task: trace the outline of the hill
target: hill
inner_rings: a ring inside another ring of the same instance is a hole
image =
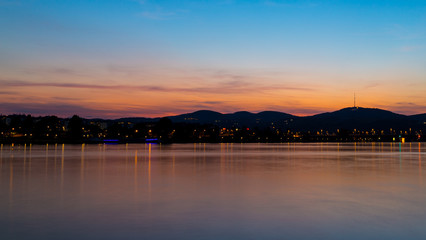
[[[167,116],[173,123],[201,124],[205,124],[228,128],[262,128],[274,126],[278,128],[299,131],[316,131],[323,130],[334,131],[338,129],[342,129],[351,130],[355,129],[360,130],[368,130],[375,129],[388,130],[391,128],[395,130],[406,130],[410,128],[417,129],[426,129],[426,114],[419,114],[410,116],[394,113],[390,111],[374,108],[350,107],[331,112],[323,113],[311,116],[300,117],[281,112],[273,111],[265,111],[257,113],[253,113],[245,111],[225,114],[208,110],[204,110],[173,116]],[[140,123],[157,122],[162,118],[151,118],[134,117],[130,118],[122,118],[114,120],[108,120],[109,123],[116,122],[127,122],[135,124]],[[95,120],[102,121],[100,118]]]
[[[352,108],[345,108],[334,112],[324,113],[297,119],[288,127],[302,131],[307,131],[329,130],[344,129],[351,130],[355,129],[360,130],[383,129],[388,129],[392,128],[396,130],[422,127],[418,120],[415,119],[421,116],[415,117],[407,116],[380,109],[372,108],[350,107]]]
[[[217,125],[221,127],[247,127],[251,128],[256,127],[263,127],[283,122],[287,119],[294,118],[298,118],[290,114],[279,112],[270,111],[266,111],[258,113],[252,113],[244,111],[237,112],[228,114],[224,114],[212,111],[203,110],[201,111],[197,111],[193,113],[184,114],[176,116],[168,117],[174,122],[196,123],[203,124],[210,124]]]

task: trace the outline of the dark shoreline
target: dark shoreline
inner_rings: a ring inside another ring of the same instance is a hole
[[[144,143],[148,142],[159,143],[219,143],[223,142],[244,143],[315,142],[418,142],[426,141],[426,114],[406,116],[379,109],[361,108],[357,107],[343,109],[329,113],[325,113],[307,117],[299,117],[277,112],[263,112],[256,114],[245,112],[240,112],[232,114],[222,114],[210,111],[198,111],[193,113],[176,116],[153,119],[141,118],[125,118],[113,120],[95,119],[85,119],[75,115],[70,118],[60,118],[55,116],[35,117],[28,115],[16,115],[0,116],[0,143],[33,143],[37,144],[56,143],[90,143],[97,144],[106,142],[111,143]]]

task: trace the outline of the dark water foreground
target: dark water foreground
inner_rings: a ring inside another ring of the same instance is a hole
[[[158,145],[139,144],[121,145],[25,145],[18,146],[2,145],[0,157],[0,239],[232,239],[426,239],[426,143],[310,144],[286,144],[204,144]]]

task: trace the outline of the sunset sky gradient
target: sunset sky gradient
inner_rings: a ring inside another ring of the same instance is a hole
[[[66,117],[76,114],[86,117],[114,118],[132,116],[152,117],[179,114],[204,109],[222,112],[275,110],[297,115],[308,115],[353,106],[353,92],[356,92],[358,106],[381,108],[405,114],[426,113],[426,0],[340,0],[236,1],[228,0],[206,1],[95,0],[0,0],[0,114],[23,113],[37,115],[51,114]]]

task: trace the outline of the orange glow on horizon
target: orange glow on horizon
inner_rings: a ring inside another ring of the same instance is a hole
[[[172,80],[168,81],[152,81],[152,85],[142,84],[137,84],[132,80],[126,80],[97,84],[81,79],[72,83],[57,83],[30,81],[27,85],[19,82],[15,84],[10,82],[3,87],[5,94],[0,94],[0,113],[5,114],[57,115],[63,117],[68,117],[75,114],[85,117],[117,118],[122,117],[158,117],[175,115],[202,110],[210,110],[225,113],[241,111],[257,112],[264,111],[278,111],[300,116],[306,116],[353,106],[353,93],[355,88],[357,96],[357,105],[361,107],[380,108],[404,114],[413,114],[424,113],[426,109],[423,105],[426,100],[421,88],[415,86],[400,84],[390,84],[380,87],[357,90],[355,83],[350,85],[341,85],[331,80],[320,85],[306,79],[299,84],[282,82],[278,79],[269,79],[269,82],[232,82],[216,83],[212,80],[204,82],[195,81],[184,84]],[[413,99],[412,95],[418,96]]]

